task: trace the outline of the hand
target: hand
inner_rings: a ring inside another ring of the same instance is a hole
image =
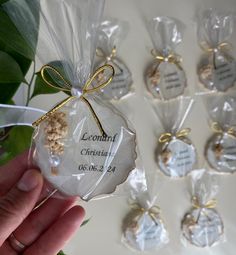
[[[75,200],[67,200],[51,198],[47,200],[44,204],[37,209],[32,211],[36,204],[42,199],[44,188],[42,175],[37,170],[33,169],[27,170],[27,153],[23,153],[5,166],[0,167],[0,255],[15,255],[19,254],[28,255],[55,255],[63,247],[68,240],[81,224],[84,216],[84,209],[79,206],[73,206]],[[23,245],[22,248],[15,244],[16,239]],[[12,232],[14,236],[12,237]]]

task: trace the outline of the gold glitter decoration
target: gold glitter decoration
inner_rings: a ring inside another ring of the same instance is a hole
[[[219,143],[218,143],[214,145],[214,152],[217,159],[219,160],[222,155],[223,151],[223,148],[221,144]]]
[[[195,226],[197,222],[196,222],[194,218],[191,214],[187,214],[184,218],[182,222],[182,224],[187,225],[189,227]]]
[[[153,87],[156,87],[160,82],[161,77],[158,68],[157,69],[155,65],[155,68],[150,68],[147,73],[147,75],[150,79],[150,81]]]
[[[98,74],[97,79],[97,83],[101,83],[105,81],[105,73],[103,70],[102,72]]]
[[[64,151],[64,145],[62,141],[63,138],[65,138],[68,132],[68,125],[65,119],[66,115],[64,112],[56,112],[46,121],[46,125],[44,129],[45,133],[45,145],[50,151],[53,155],[62,155]]]
[[[166,149],[161,152],[162,160],[165,165],[167,165],[171,157],[171,153],[172,154],[170,150],[168,149]]]
[[[55,167],[51,167],[51,174],[55,176],[59,175],[58,174],[58,169]]]
[[[212,80],[213,76],[212,75],[212,66],[209,64],[205,66],[200,69],[200,74],[203,80]]]

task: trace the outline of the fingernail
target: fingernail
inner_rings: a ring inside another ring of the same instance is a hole
[[[38,172],[35,170],[27,170],[29,171],[25,172],[23,176],[20,180],[17,185],[17,188],[22,191],[28,192],[34,189],[38,186],[40,180],[40,176]]]

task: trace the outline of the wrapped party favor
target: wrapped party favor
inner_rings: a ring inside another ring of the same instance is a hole
[[[236,93],[232,93],[229,95],[209,95],[204,98],[206,107],[209,117],[209,124],[211,129],[213,133],[207,142],[205,148],[205,155],[208,162],[211,167],[217,171],[223,173],[234,173],[236,170],[236,106]]]
[[[148,26],[151,38],[153,42],[154,48],[151,52],[154,58],[151,64],[147,67],[145,75],[146,85],[148,90],[154,98],[165,100],[173,99],[184,94],[187,85],[186,76],[181,63],[183,59],[174,51],[178,44],[182,42],[184,28],[180,21],[167,17],[156,17],[149,21]]]
[[[217,178],[217,175],[204,169],[196,170],[197,171],[192,172],[191,177],[193,193],[192,202],[192,208],[184,217],[182,223],[182,231],[184,239],[193,245],[204,248],[205,247],[210,247],[217,244],[219,241],[223,240],[224,230],[224,225],[221,217],[215,208],[216,206],[216,201],[215,197],[218,192],[219,186]]]
[[[130,185],[131,196],[130,203],[131,209],[124,219],[122,227],[123,235],[122,240],[125,245],[132,250],[137,251],[148,251],[159,250],[169,242],[169,236],[162,218],[160,208],[156,205],[157,195],[155,191],[159,188],[156,181],[156,175],[152,179],[152,183],[150,186],[150,182],[147,182],[145,172],[139,169],[135,169],[129,177]]]
[[[99,63],[97,63],[97,67],[103,66],[105,64],[109,64],[113,66],[115,70],[115,74],[112,81],[109,86],[102,88],[101,91],[105,99],[111,100],[112,99],[118,100],[129,94],[131,90],[132,80],[132,75],[130,71],[126,65],[121,59],[117,57],[117,52],[119,48],[121,42],[127,35],[129,29],[128,22],[122,21],[115,19],[109,18],[111,19],[104,20],[100,25],[98,31],[98,40],[97,55],[100,59]],[[101,73],[98,78],[99,80],[108,79],[105,77],[105,73]]]
[[[34,15],[34,11],[40,11],[40,26],[38,38],[37,55],[44,65],[39,72],[46,86],[50,86],[66,92],[69,96],[64,101],[60,102],[49,111],[34,122],[35,131],[33,137],[33,160],[39,166],[45,179],[64,196],[78,196],[85,201],[99,195],[112,193],[118,185],[125,181],[131,170],[135,168],[136,151],[135,134],[124,117],[111,105],[102,101],[96,94],[101,88],[108,86],[114,75],[114,68],[107,64],[93,72],[93,66],[97,43],[97,33],[104,4],[104,0],[60,0],[40,1],[10,0],[4,7],[16,26],[31,46],[32,36],[37,28]],[[105,73],[107,78],[99,83],[97,78],[101,73]]]
[[[206,89],[213,91],[219,91],[223,92],[234,86],[235,81],[236,77],[236,64],[231,52],[232,48],[230,41],[234,28],[234,16],[228,13],[222,13],[211,9],[202,13],[199,19],[198,30],[198,36],[199,44],[202,49],[204,53],[202,57],[198,66],[198,73],[199,79]]]
[[[184,128],[185,122],[187,118],[191,111],[193,104],[193,100],[190,98],[181,98],[177,99],[164,102],[153,103],[153,108],[160,121],[162,124],[164,130],[162,134],[160,134],[158,141],[158,145],[155,153],[155,157],[161,172],[170,177],[184,177],[193,170],[197,161],[197,155],[196,150],[192,142],[189,137],[191,130],[190,128]]]

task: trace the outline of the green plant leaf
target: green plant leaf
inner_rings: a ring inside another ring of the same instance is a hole
[[[58,93],[59,91],[59,90],[54,88],[47,85],[42,78],[41,74],[39,73],[37,73],[36,80],[35,79],[35,84],[33,93],[31,97],[32,98],[38,95],[45,94],[51,94]]]
[[[87,224],[88,224],[91,219],[91,218],[88,219],[82,222],[81,227],[86,225]]]
[[[2,4],[8,1],[9,0],[0,0],[0,4]]]
[[[4,165],[12,159],[11,153],[7,152],[1,152],[2,149],[0,144],[0,166]]]
[[[0,103],[3,104],[7,104],[8,101],[12,98],[19,87],[21,85],[18,83],[9,84],[11,83],[7,84],[0,84]]]
[[[19,65],[10,55],[2,51],[0,51],[0,67],[1,65],[0,72],[0,103],[7,103],[14,95],[20,85],[20,84],[24,79],[24,74],[23,74]]]
[[[35,83],[35,85],[33,93],[31,97],[32,98],[38,95],[43,94],[52,94],[60,92],[60,89],[57,89],[50,86],[44,81],[41,75],[41,73],[37,73],[37,77]],[[57,86],[57,84],[59,84],[63,85],[63,83],[59,76],[54,74],[50,69],[49,71],[45,71],[45,76],[49,82],[55,86]],[[49,63],[48,64],[48,65],[54,67],[66,80],[66,74],[63,67],[66,64],[61,62],[63,61],[53,61]],[[65,92],[66,94],[71,95],[70,92]]]
[[[27,59],[18,53],[8,48],[1,42],[0,43],[0,51],[2,51],[8,54],[12,57],[14,58],[14,59],[19,65],[24,76],[27,73],[31,65],[31,60]],[[11,83],[0,84],[0,103],[7,103],[7,100],[11,98],[13,96],[20,85],[21,82],[17,83],[9,84]]]
[[[7,49],[7,47],[6,47],[2,50],[0,47],[0,51],[1,50],[9,54],[9,55],[15,59],[15,60],[19,65],[21,69],[23,74],[26,75],[31,65],[32,61],[32,60],[26,58],[21,55],[15,51],[11,50],[12,49]]]
[[[30,147],[33,132],[33,128],[32,127],[24,126],[16,126],[12,128],[11,128],[8,135],[6,139],[0,142],[1,153],[0,154],[0,163],[5,163],[24,151],[28,148]]]
[[[61,251],[56,255],[67,255],[62,251]]]
[[[8,16],[3,10],[0,6],[0,25],[1,23],[0,30],[0,42],[4,43],[6,46],[19,53],[27,58],[31,60],[35,60],[34,59],[35,52],[31,49],[17,29]]]
[[[0,72],[0,83],[20,83],[24,80],[24,76],[18,63],[8,54],[2,51],[0,51],[0,67],[1,65]]]

